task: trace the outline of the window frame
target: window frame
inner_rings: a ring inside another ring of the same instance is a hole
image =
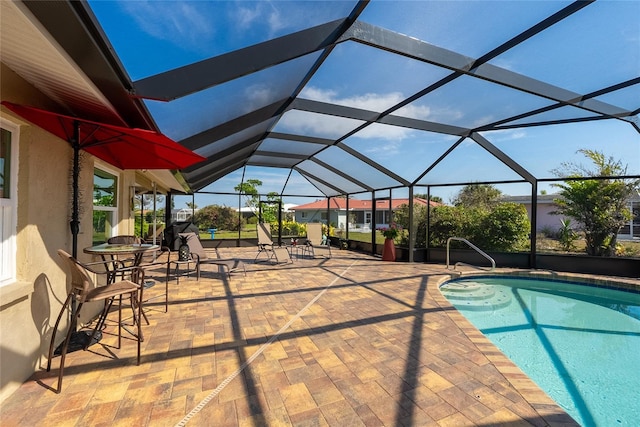
[[[116,193],[114,200],[114,206],[110,206],[94,205],[93,193],[92,195],[92,237],[94,234],[95,230],[93,228],[93,216],[96,211],[103,212],[107,212],[111,213],[111,226],[109,235],[104,237],[106,238],[117,235],[118,225],[118,221],[119,202],[121,195],[121,174],[117,171],[100,164],[96,164],[94,167],[93,177],[94,175],[94,192],[95,190],[95,182],[96,170],[114,177],[116,181],[115,183]],[[94,240],[93,236],[92,238],[92,242]]]
[[[17,264],[16,260],[17,244],[17,219],[18,197],[18,180],[19,158],[18,158],[20,134],[20,126],[4,118],[0,118],[0,128],[9,132],[11,136],[10,143],[10,155],[9,198],[0,198],[0,226],[2,228],[0,236],[7,236],[9,237],[0,239],[0,280],[0,287],[17,282]],[[4,220],[8,212],[8,221]]]

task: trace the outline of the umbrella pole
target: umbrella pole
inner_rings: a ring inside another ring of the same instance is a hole
[[[79,225],[79,204],[78,200],[79,196],[79,149],[80,151],[79,140],[80,126],[78,121],[74,121],[74,131],[72,143],[73,149],[72,189],[72,217],[70,223],[70,227],[72,235],[72,256],[77,260]],[[73,320],[76,310],[76,300],[74,295],[71,302],[71,317]]]
[[[79,149],[80,151],[79,142],[79,121],[74,121],[74,132],[72,144],[74,152],[73,155],[72,184],[72,217],[70,223],[70,227],[72,235],[72,256],[77,259],[79,226],[80,225],[79,218],[79,200],[78,202],[79,194]]]

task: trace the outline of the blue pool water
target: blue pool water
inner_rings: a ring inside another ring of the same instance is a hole
[[[440,287],[441,292],[457,309],[579,423],[584,426],[640,426],[640,294],[618,290],[559,281],[504,277],[488,277],[484,276],[447,282]]]

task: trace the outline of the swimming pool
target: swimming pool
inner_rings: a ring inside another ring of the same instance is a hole
[[[563,281],[499,276],[474,276],[467,279],[459,279],[447,282],[440,287],[441,292],[458,310],[578,422],[584,426],[640,426],[640,321],[640,293],[630,292]]]

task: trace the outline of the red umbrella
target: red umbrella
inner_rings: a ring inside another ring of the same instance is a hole
[[[73,197],[72,218],[70,224],[73,240],[72,250],[73,256],[77,258],[77,236],[79,232],[78,207],[78,194],[79,150],[84,150],[101,159],[121,169],[181,169],[206,159],[158,132],[141,129],[121,127],[60,114],[32,107],[18,105],[3,100],[1,104],[20,116],[70,143],[74,150],[73,181]]]
[[[182,169],[206,159],[162,134],[154,131],[135,128],[129,128],[106,124],[51,112],[32,107],[24,106],[2,101],[2,105],[29,121],[74,145],[74,131],[79,130],[77,147],[121,169]]]

